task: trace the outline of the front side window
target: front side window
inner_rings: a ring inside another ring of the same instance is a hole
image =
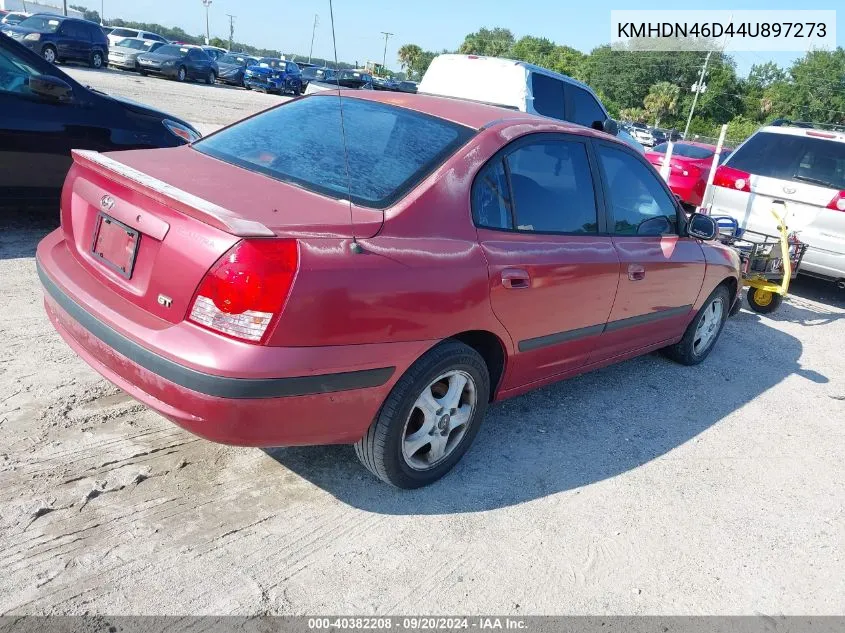
[[[351,197],[352,201],[363,206],[382,208],[395,202],[472,136],[473,130],[451,122],[403,108],[349,97],[343,98],[343,134],[341,130],[340,101],[336,96],[316,96],[292,101],[227,128],[192,145],[197,150],[246,169],[320,193],[339,198]],[[287,134],[288,130],[297,130],[297,134]],[[348,154],[348,172],[345,158]]]
[[[534,111],[542,115],[562,120],[565,120],[564,103],[564,82],[540,73],[531,72],[531,79]]]
[[[641,160],[622,150],[600,144],[598,148],[599,160],[609,192],[609,204],[612,215],[612,232],[618,235],[657,236],[668,234],[677,234],[677,213],[675,204],[656,174]]]
[[[61,25],[61,21],[57,19],[44,16],[32,16],[21,21],[18,25],[19,27],[29,29],[41,33],[56,33],[59,29]]]
[[[568,84],[566,89],[570,91],[572,106],[574,111],[569,118],[574,123],[588,127],[601,127],[607,117],[596,99],[587,91],[572,84]]]

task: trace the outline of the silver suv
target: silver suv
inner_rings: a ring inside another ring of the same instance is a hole
[[[808,124],[783,121],[761,128],[741,145],[716,172],[713,185],[707,196],[712,215],[727,215],[736,218],[742,228],[777,235],[776,222],[771,210],[773,201],[782,199],[786,204],[786,225],[790,231],[796,231],[800,240],[809,245],[800,269],[801,273],[835,281],[839,287],[845,289],[845,132],[819,129]]]

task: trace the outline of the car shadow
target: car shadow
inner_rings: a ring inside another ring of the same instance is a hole
[[[0,260],[33,257],[40,240],[50,232],[59,226],[60,220],[57,209],[53,207],[36,206],[29,208],[24,207],[6,208],[0,207]]]
[[[788,302],[797,307],[808,307],[805,311],[809,324],[817,324],[839,319],[845,317],[845,290],[839,289],[833,282],[803,275],[800,275],[790,283]],[[806,304],[808,300],[823,306]]]
[[[802,345],[798,339],[774,328],[757,315],[744,310],[727,324],[723,335],[709,358],[699,366],[684,368],[655,353],[593,372],[491,406],[473,446],[451,473],[427,488],[404,492],[379,482],[361,467],[350,446],[305,447],[264,449],[274,460],[351,506],[375,513],[403,515],[477,512],[510,506],[586,486],[632,470],[691,440],[791,375],[797,374],[812,382],[825,384],[829,378],[801,366]],[[765,350],[765,362],[750,361],[749,350]]]

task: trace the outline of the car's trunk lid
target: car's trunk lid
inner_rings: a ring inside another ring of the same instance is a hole
[[[62,195],[62,225],[66,240],[75,257],[101,282],[122,297],[146,311],[174,323],[184,320],[199,283],[217,260],[241,239],[308,236],[353,237],[349,202],[330,199],[227,164],[187,148],[102,154],[74,150],[74,163],[68,175]],[[384,217],[381,211],[357,209],[363,221],[355,226],[359,237],[375,235]]]

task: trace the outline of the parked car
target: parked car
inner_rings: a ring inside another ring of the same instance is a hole
[[[775,200],[786,201],[786,224],[789,230],[798,232],[798,239],[809,245],[798,273],[835,281],[840,288],[845,289],[845,133],[785,123],[763,127],[738,147],[716,172],[712,190],[707,194],[712,215],[727,215],[735,218],[743,229],[777,235],[776,222],[770,211]]]
[[[0,24],[8,25],[13,26],[18,24],[28,17],[30,17],[30,13],[18,12],[12,12],[10,11],[5,14],[0,21]]]
[[[301,71],[296,63],[276,58],[265,57],[260,59],[256,65],[248,66],[245,72],[244,85],[247,89],[254,89],[281,94],[290,93],[299,95],[302,91]]]
[[[125,70],[137,71],[140,67],[138,61],[138,56],[143,53],[154,52],[165,44],[162,42],[137,38],[126,38],[119,41],[117,45],[110,48],[108,56],[108,65]]]
[[[61,227],[44,238],[37,250],[37,268],[44,287],[47,314],[61,336],[87,363],[126,392],[192,432],[215,441],[256,447],[351,442],[364,465],[385,482],[409,489],[433,482],[455,466],[477,433],[489,402],[656,349],[689,366],[703,361],[712,350],[729,313],[738,303],[738,255],[714,240],[716,223],[697,213],[688,220],[668,188],[642,155],[616,139],[588,128],[518,112],[504,118],[499,107],[422,95],[398,108],[384,91],[350,91],[342,102],[329,92],[294,100],[230,126],[186,148],[107,155],[78,151],[64,188]]]
[[[372,77],[372,86],[374,90],[393,91],[397,91],[399,82],[390,78]]]
[[[655,140],[650,129],[646,124],[636,122],[632,124],[632,135],[635,140],[645,147],[653,147],[655,143]]]
[[[644,150],[633,138],[618,127],[593,91],[588,86],[569,77],[529,63],[499,58],[472,55],[442,54],[434,58],[418,86],[418,92],[467,99],[502,106],[510,109],[542,115],[605,131],[620,138],[639,151]]]
[[[48,14],[35,14],[16,25],[2,28],[2,32],[25,46],[51,63],[69,61],[77,61],[84,62],[94,68],[101,68],[106,62],[108,51],[108,40],[98,24],[85,20]]]
[[[356,89],[373,89],[373,80],[372,75],[364,71],[343,69],[337,71],[335,77],[331,83],[347,88]]]
[[[189,80],[201,80],[209,84],[215,84],[219,72],[217,63],[209,57],[202,48],[195,46],[189,46],[165,45],[150,53],[143,53],[138,56],[139,70],[141,75],[156,74],[182,82]]]
[[[400,92],[411,93],[418,93],[418,83],[411,81],[402,81],[397,84],[396,90]]]
[[[217,61],[219,74],[218,75],[218,81],[226,84],[244,87],[244,77],[247,66],[258,64],[258,59],[242,53],[229,53],[220,57]]]
[[[86,88],[27,48],[0,34],[0,160],[0,173],[0,206],[18,207],[25,204],[57,206],[61,187],[71,163],[71,148],[105,151],[175,146],[201,138],[199,132],[186,122],[157,110]]]
[[[200,47],[208,54],[208,56],[216,61],[221,57],[228,54],[230,52],[225,49],[218,47],[205,45]]]
[[[701,206],[716,147],[712,145],[694,142],[676,142],[673,146],[668,184],[674,193],[679,196],[682,202],[693,207]],[[646,157],[659,171],[663,164],[668,143],[661,143],[645,153]],[[723,149],[719,159],[721,163],[731,154],[731,149]]]
[[[159,34],[152,32],[130,28],[118,27],[107,27],[110,29],[107,34],[110,46],[116,46],[121,39],[130,38],[141,39],[160,42],[168,44],[168,40]]]
[[[301,70],[301,91],[304,93],[308,86],[312,82],[321,82],[332,83],[335,76],[335,71],[332,69],[324,67],[308,67]]]

